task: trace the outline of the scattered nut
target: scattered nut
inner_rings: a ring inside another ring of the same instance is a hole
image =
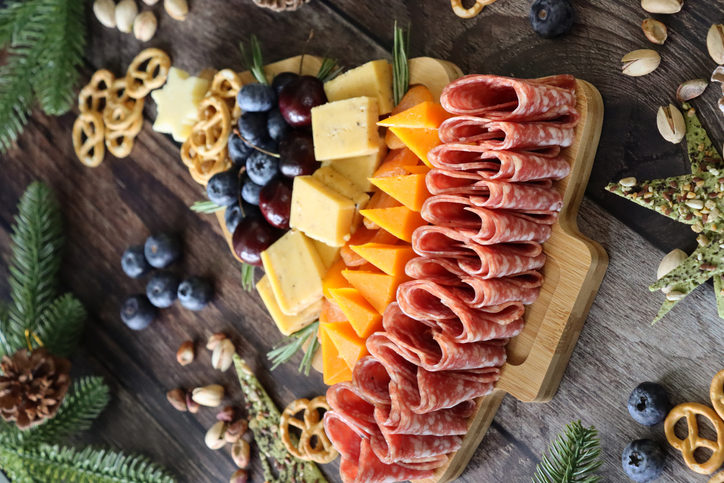
[[[678,301],[683,299],[683,298],[687,295],[679,291],[671,290],[666,295],[667,302],[668,301]]]
[[[176,357],[177,361],[180,365],[185,366],[193,362],[195,356],[194,351],[194,345],[192,341],[185,341],[180,346],[177,351]]]
[[[184,390],[178,388],[168,391],[166,394],[167,399],[172,406],[177,410],[183,412],[187,412],[188,408],[186,401],[186,394]]]
[[[192,392],[186,392],[186,404],[189,412],[193,414],[194,414],[198,413],[200,409],[200,405],[195,401],[192,398]]]
[[[220,405],[224,395],[224,388],[220,385],[215,384],[193,389],[192,394],[192,400],[203,406],[212,407],[217,407]]]
[[[137,15],[133,23],[133,32],[136,39],[145,42],[150,40],[155,35],[157,27],[157,20],[152,11],[145,11]]]
[[[724,112],[724,97],[720,97],[718,101],[718,105],[723,114]],[[723,91],[724,93],[724,89],[723,87]]]
[[[129,33],[132,31],[134,19],[138,13],[138,9],[135,0],[122,0],[115,6],[115,19],[117,28],[122,32]]]
[[[231,455],[234,462],[239,468],[244,469],[248,467],[250,460],[250,445],[244,439],[240,439],[234,443],[231,449]]]
[[[699,234],[696,239],[698,244],[701,246],[705,247],[709,245],[710,241],[708,237],[707,236],[703,234]]]
[[[186,0],[164,0],[164,7],[169,16],[176,20],[180,21],[184,21],[186,19],[188,12],[188,5]]]
[[[666,25],[652,18],[647,18],[643,20],[641,25],[643,32],[647,39],[653,43],[661,45],[667,40],[668,34]]]
[[[683,0],[641,0],[641,7],[649,13],[670,14],[676,13],[680,11],[683,5]]]
[[[688,257],[686,253],[682,250],[677,248],[673,250],[664,256],[661,261],[658,267],[657,272],[657,279],[660,279],[666,275],[678,266]]]
[[[248,422],[244,419],[240,419],[228,425],[225,435],[225,441],[233,444],[240,440],[243,434],[247,432],[248,426]]]
[[[113,0],[96,0],[93,5],[93,12],[100,23],[106,27],[111,28],[116,28],[115,10],[116,6]]]
[[[709,54],[718,65],[724,64],[724,24],[713,24],[708,31],[706,42]]]
[[[147,5],[151,6],[155,5],[158,1],[159,0],[143,0],[143,2]]]
[[[684,138],[686,131],[686,124],[682,113],[672,104],[660,107],[657,113],[657,125],[660,133],[666,141],[676,144],[680,143]]]
[[[685,102],[693,99],[701,95],[706,89],[709,83],[704,79],[694,79],[683,82],[679,85],[676,96],[679,102]]]
[[[711,81],[714,82],[722,83],[724,87],[724,66],[721,65],[716,67],[711,76]]]
[[[242,469],[240,469],[233,473],[230,480],[229,479],[229,483],[247,483],[248,479],[248,475],[246,470]]]
[[[233,362],[233,357],[235,353],[235,347],[230,339],[226,338],[218,343],[213,350],[211,362],[213,368],[224,372],[230,368]]]
[[[225,406],[218,414],[217,412],[216,418],[218,421],[222,421],[230,423],[237,419],[238,413],[237,408],[233,406]]]
[[[703,201],[699,199],[690,199],[685,201],[685,204],[690,208],[694,210],[699,210],[703,209],[704,205]]]
[[[217,344],[228,337],[223,333],[216,333],[212,335],[211,335],[207,341],[206,348],[213,351]]]
[[[226,443],[224,439],[224,434],[226,430],[226,425],[223,421],[219,421],[212,425],[209,429],[205,435],[204,439],[206,446],[213,450],[217,450],[223,447]]]
[[[649,49],[640,49],[627,53],[621,60],[622,64],[622,73],[629,76],[641,76],[646,75],[654,71],[659,66],[661,59],[659,55],[656,51]]]
[[[619,179],[619,184],[623,187],[632,187],[636,185],[638,180],[634,177],[627,177],[620,180]]]

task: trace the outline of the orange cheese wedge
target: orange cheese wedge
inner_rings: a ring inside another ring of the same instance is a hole
[[[321,311],[319,315],[319,319],[320,323],[341,322],[345,322],[347,321],[346,317],[339,307],[335,302],[331,301],[326,298],[323,298]]]
[[[373,271],[351,270],[347,269],[342,272],[343,275],[353,287],[357,289],[362,296],[381,314],[385,311],[388,305],[395,300],[396,291],[399,284],[409,279],[404,273],[396,275],[389,275],[385,273]]]
[[[435,100],[433,95],[426,86],[419,84],[410,87],[403,97],[398,105],[394,107],[391,113],[393,116],[411,108],[416,105],[423,102],[431,102]],[[398,149],[404,147],[404,144],[389,130],[388,130],[385,137],[385,144],[391,149]]]
[[[388,208],[359,210],[362,216],[371,221],[383,229],[394,235],[398,238],[407,242],[411,242],[413,231],[418,227],[427,223],[422,218],[419,213],[415,212],[404,206]]]
[[[375,172],[374,171],[373,177],[381,177],[406,174],[409,166],[414,166],[419,165],[419,158],[409,149],[403,146],[404,148],[390,151],[387,155]]]
[[[359,245],[371,242],[394,244],[398,240],[395,236],[379,228],[369,229],[364,225],[357,229],[350,239],[340,250],[340,255],[347,267],[359,267],[367,262],[349,247],[352,245]]]
[[[385,193],[379,190],[377,190],[372,196],[365,209],[375,209],[395,207],[400,206],[399,202]],[[365,227],[371,230],[381,228],[371,220],[363,218],[363,223]]]
[[[352,371],[344,359],[341,358],[338,350],[325,329],[325,324],[321,324],[318,332],[322,352],[323,368],[323,380],[325,384],[332,385],[341,382],[352,380]]]
[[[367,243],[367,244],[349,247],[364,259],[382,271],[389,275],[400,275],[404,273],[405,266],[410,259],[414,258],[416,254],[409,245],[395,245],[376,243]]]
[[[344,360],[350,370],[352,371],[357,361],[362,357],[368,354],[365,342],[365,340],[357,336],[352,326],[348,323],[333,323],[329,324],[322,324],[327,335],[336,348],[340,359]]]
[[[422,129],[398,127],[390,127],[389,130],[393,132],[402,142],[420,158],[427,166],[432,167],[427,158],[427,153],[433,148],[441,144],[437,129]]]
[[[431,170],[428,166],[420,164],[412,166],[405,166],[404,169],[410,174],[421,174],[425,175]]]
[[[423,204],[430,195],[425,182],[425,174],[413,174],[402,176],[393,176],[381,178],[370,178],[369,181],[374,185],[398,201],[411,210],[416,212],[420,212]]]
[[[327,271],[322,281],[322,287],[324,296],[330,299],[332,298],[330,290],[338,288],[349,287],[349,284],[342,274],[342,272],[346,267],[344,260],[340,258]]]
[[[452,116],[438,103],[427,101],[416,105],[398,114],[389,117],[377,123],[380,126],[391,127],[416,128],[437,129],[444,121]]]
[[[360,338],[366,338],[374,332],[381,329],[382,325],[382,319],[381,315],[361,294],[356,288],[338,288],[330,290],[333,300],[338,304],[356,333]]]

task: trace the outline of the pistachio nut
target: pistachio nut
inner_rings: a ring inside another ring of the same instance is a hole
[[[246,469],[249,465],[250,459],[250,445],[244,439],[240,439],[232,445],[231,452],[232,459],[237,466],[242,469]]]
[[[709,54],[716,63],[720,65],[724,64],[724,24],[713,24],[708,31],[706,42]]]
[[[186,394],[184,390],[178,388],[169,391],[166,393],[166,397],[169,403],[177,410],[185,413],[188,409],[186,401]]]
[[[661,59],[659,55],[656,51],[649,49],[639,49],[628,53],[621,59],[622,65],[622,73],[629,76],[641,76],[646,75],[654,71],[659,66]]]
[[[224,438],[224,434],[226,430],[226,423],[222,421],[218,421],[212,425],[206,433],[204,439],[206,446],[213,450],[217,450],[225,446],[226,442]]]
[[[155,5],[158,1],[159,0],[143,0],[143,2],[147,5],[151,6]]]
[[[712,82],[716,82],[720,83],[724,86],[724,65],[721,65],[716,67],[712,74],[711,79]]]
[[[200,409],[200,405],[195,401],[192,398],[192,392],[186,392],[186,405],[190,413],[194,414],[198,413]]]
[[[224,389],[221,385],[215,384],[196,388],[192,392],[192,400],[203,406],[212,407],[219,407],[224,396]]]
[[[186,0],[164,0],[164,7],[169,16],[176,20],[180,21],[184,21],[186,19],[188,12],[188,5]]]
[[[207,341],[206,348],[209,350],[213,351],[217,344],[221,341],[227,338],[226,334],[222,333],[215,333],[210,336]]]
[[[242,469],[240,469],[233,473],[229,481],[229,483],[247,483],[248,479],[248,475],[246,470]]]
[[[646,11],[650,13],[667,14],[671,14],[679,12],[683,5],[683,0],[641,0],[641,7]]]
[[[244,419],[239,419],[229,424],[226,431],[225,436],[225,441],[232,444],[236,443],[247,431],[248,427],[248,422]]]
[[[637,179],[634,177],[626,177],[619,180],[619,184],[623,187],[625,187],[629,188],[635,186],[637,183]]]
[[[115,4],[113,0],[96,0],[93,4],[93,12],[100,23],[106,27],[111,28],[116,28],[115,11]]]
[[[679,102],[686,102],[700,96],[706,89],[709,83],[704,79],[692,79],[681,83],[677,89],[676,97]]]
[[[150,11],[145,11],[136,16],[133,25],[133,32],[136,39],[144,42],[149,40],[155,35],[157,27],[157,20],[155,15]]]
[[[666,295],[667,302],[668,301],[678,301],[683,299],[683,298],[687,295],[682,292],[675,290],[670,290]]]
[[[213,350],[211,362],[213,368],[224,372],[230,368],[233,362],[233,357],[235,353],[235,347],[230,339],[226,338],[219,342]]]
[[[122,0],[115,6],[115,19],[117,28],[122,32],[126,33],[130,33],[133,27],[133,23],[138,13],[138,9],[135,0]]]
[[[690,199],[685,201],[686,205],[693,210],[700,210],[704,208],[704,203],[702,200],[698,199]]]
[[[718,105],[723,114],[724,112],[724,97],[720,97],[718,101]],[[723,90],[724,92],[724,89]]]
[[[676,144],[680,143],[684,138],[686,131],[686,124],[682,113],[672,104],[660,107],[657,113],[657,124],[659,131],[663,138],[669,142]]]
[[[230,423],[236,420],[238,415],[238,411],[236,407],[228,405],[224,407],[221,411],[217,413],[216,418],[218,421],[222,421]]]
[[[185,366],[193,362],[195,356],[194,351],[194,346],[192,341],[184,341],[178,349],[176,355],[177,362],[181,365]]]
[[[682,250],[677,248],[673,250],[664,256],[661,261],[657,269],[657,279],[660,279],[677,267],[688,257],[686,253]]]
[[[659,21],[652,18],[647,18],[642,21],[641,27],[643,32],[647,39],[653,43],[661,45],[665,42],[668,36],[668,33],[666,25]]]

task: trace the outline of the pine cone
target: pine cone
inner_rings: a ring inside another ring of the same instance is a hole
[[[22,430],[39,424],[55,415],[67,392],[70,382],[69,375],[71,364],[67,359],[56,357],[48,353],[46,349],[40,348],[29,353],[26,349],[18,350],[12,357],[4,356],[0,364],[3,374],[0,378],[0,416],[7,421],[15,421],[18,428]]]

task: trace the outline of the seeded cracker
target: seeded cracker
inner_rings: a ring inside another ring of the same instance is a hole
[[[262,465],[264,469],[264,481],[268,482],[291,483],[326,483],[327,481],[314,463],[300,460],[293,457],[287,450],[283,443],[279,433],[280,412],[250,368],[238,355],[234,355],[234,362],[250,419],[249,426],[254,435],[254,439],[259,449]]]
[[[682,223],[690,225],[693,231],[697,234],[698,248],[681,264],[651,286],[650,290],[655,291],[667,287],[681,295],[678,299],[665,301],[653,322],[658,321],[681,300],[698,286],[713,276],[719,316],[724,318],[724,231],[724,163],[721,156],[714,147],[706,131],[702,126],[693,108],[687,103],[682,103],[686,125],[686,138],[692,174],[636,183],[631,186],[623,186],[620,182],[608,184],[607,190]]]

